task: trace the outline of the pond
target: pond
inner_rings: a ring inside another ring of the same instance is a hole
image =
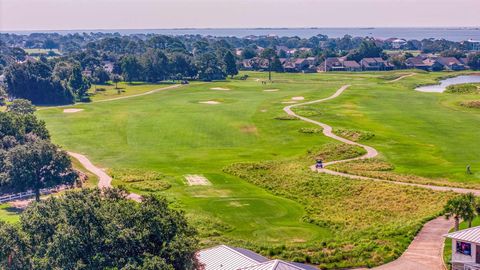
[[[480,83],[480,75],[461,75],[463,76],[459,76],[442,80],[441,79],[440,84],[432,85],[428,85],[415,88],[416,91],[425,92],[436,92],[440,93],[445,91],[448,86],[452,85],[470,83]]]

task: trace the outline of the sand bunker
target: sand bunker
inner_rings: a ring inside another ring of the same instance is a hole
[[[187,180],[188,185],[192,186],[197,185],[211,185],[211,184],[208,180],[208,179],[203,176],[199,175],[185,175],[185,179]]]
[[[213,87],[215,88],[210,88],[211,90],[224,91],[228,91],[231,89],[219,87]]]
[[[204,101],[198,102],[202,104],[206,104],[213,105],[220,104],[220,102],[211,100],[209,101]]]
[[[280,90],[278,89],[267,89],[262,91],[266,92],[276,92]]]
[[[85,109],[71,108],[69,109],[64,109],[63,112],[66,113],[76,113],[84,110]]]
[[[302,96],[298,96],[290,98],[293,100],[298,100],[296,101],[300,100],[302,100],[306,99]]]
[[[266,109],[262,109],[262,110],[260,111],[264,113],[268,111]]]

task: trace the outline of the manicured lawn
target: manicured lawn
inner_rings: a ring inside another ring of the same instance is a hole
[[[333,141],[320,134],[299,132],[303,128],[312,128],[310,124],[296,120],[278,120],[286,117],[282,109],[294,97],[304,97],[306,101],[328,97],[344,84],[353,85],[341,97],[324,103],[295,109],[303,114],[330,124],[336,128],[357,129],[376,134],[367,143],[378,148],[385,159],[395,165],[395,172],[445,178],[449,181],[478,182],[480,174],[468,176],[463,172],[468,160],[475,172],[475,163],[480,167],[480,146],[475,144],[479,133],[479,112],[458,107],[454,100],[457,96],[413,92],[414,85],[434,82],[436,78],[447,74],[421,74],[393,83],[386,82],[410,71],[380,73],[274,74],[274,84],[261,85],[268,75],[264,73],[249,73],[248,81],[234,80],[211,83],[198,83],[149,95],[108,102],[75,105],[81,112],[65,114],[62,107],[38,111],[39,117],[46,121],[54,142],[71,151],[85,154],[97,165],[115,174],[126,169],[135,170],[134,176],[114,179],[114,184],[141,194],[155,193],[166,196],[174,207],[185,210],[192,223],[198,228],[203,244],[227,243],[251,248],[270,256],[317,263],[329,268],[380,264],[393,259],[402,252],[425,220],[438,214],[449,195],[414,188],[360,181],[350,181],[309,172],[307,168],[314,160],[313,155],[304,156]],[[187,186],[183,177],[188,174],[204,175],[211,182],[211,186]],[[160,85],[137,85],[127,89],[124,94],[148,92]],[[246,162],[258,164],[260,170],[247,170],[243,167],[232,169],[231,165]],[[93,101],[114,97],[119,93],[110,89],[93,97]],[[145,181],[146,176],[156,173],[164,175]],[[264,165],[266,160],[273,160],[275,165]],[[219,104],[204,104],[213,101]]]
[[[119,82],[116,90],[114,82],[106,85],[92,85],[88,92],[92,101],[96,101],[115,98],[134,95],[140,94],[157,89],[167,87],[175,83],[164,83],[154,84],[138,82],[126,83],[128,82]]]
[[[353,85],[340,97],[327,103],[315,105],[322,114],[313,118],[323,121],[337,128],[345,128],[373,132],[376,136],[367,143],[377,148],[388,161],[394,164],[396,172],[435,178],[445,178],[452,182],[473,183],[480,183],[480,144],[478,144],[480,131],[480,110],[466,108],[459,106],[460,101],[478,99],[475,95],[463,95],[415,92],[413,88],[418,84],[433,83],[435,78],[450,74],[442,73],[418,74],[395,83],[383,83],[367,82]],[[466,167],[469,163],[473,169],[473,175],[466,174]]]

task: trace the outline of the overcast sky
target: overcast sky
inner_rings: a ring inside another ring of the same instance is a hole
[[[0,30],[62,30],[85,29],[142,29],[175,28],[242,28],[265,27],[372,27],[431,26],[435,27],[448,26],[480,26],[480,0],[0,0]]]

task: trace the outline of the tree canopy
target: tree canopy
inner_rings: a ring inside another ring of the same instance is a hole
[[[97,189],[85,189],[77,192],[67,192],[64,196],[51,198],[31,205],[22,213],[20,227],[16,228],[0,222],[0,268],[5,269],[118,269],[131,270],[135,269],[150,270],[185,270],[196,269],[197,263],[195,257],[197,246],[196,232],[189,225],[181,212],[170,209],[166,200],[148,195],[141,204],[127,199],[125,192],[117,189],[109,189],[101,191]]]

